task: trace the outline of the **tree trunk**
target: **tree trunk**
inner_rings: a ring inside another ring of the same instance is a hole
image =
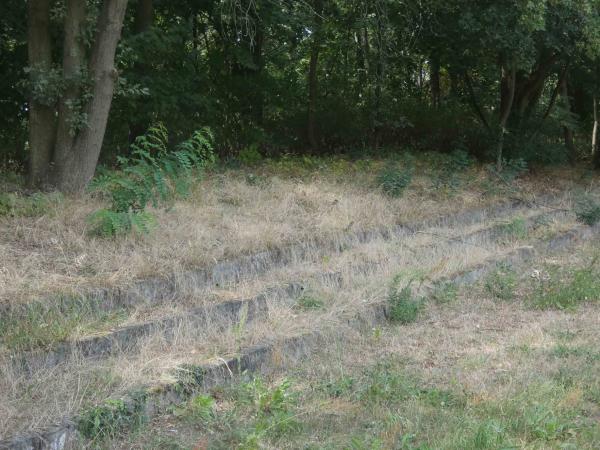
[[[574,144],[573,133],[572,129],[565,125],[563,128],[565,145],[567,149],[568,153],[569,161],[573,165],[576,161],[576,149]],[[565,107],[569,113],[571,110],[568,89],[568,83],[566,74],[562,79],[560,88],[561,92],[561,96],[563,100]]]
[[[97,30],[89,66],[90,74],[92,78],[92,98],[83,109],[87,119],[87,126],[80,131],[76,137],[69,158],[63,162],[63,166],[59,168],[59,178],[56,183],[62,192],[78,192],[84,189],[93,176],[98,160],[105,132],[116,80],[118,75],[114,65],[115,53],[120,36],[127,4],[127,0],[104,0],[98,21]]]
[[[144,32],[150,29],[153,24],[154,18],[154,13],[153,0],[138,0],[136,7],[134,27],[134,33],[139,34]]]
[[[597,108],[597,100],[595,94],[593,97],[593,120],[592,143],[592,147],[591,152],[593,165],[595,169],[600,169],[600,153],[598,149],[597,140],[598,121]]]
[[[48,180],[54,142],[55,124],[55,109],[50,100],[46,102],[31,96],[29,100],[29,186],[36,188],[42,187]],[[49,26],[50,18],[50,0],[28,0],[28,56],[31,82],[35,83],[38,75],[44,76],[51,69],[52,59],[51,39]]]
[[[430,84],[432,105],[434,109],[439,109],[440,105],[441,94],[440,79],[440,67],[439,58],[436,56],[432,56],[430,62]]]
[[[314,5],[314,28],[312,36],[312,41],[308,79],[308,88],[309,94],[307,126],[307,134],[309,145],[314,151],[318,147],[316,136],[316,118],[318,87],[318,79],[317,72],[319,55],[321,40],[322,6],[322,0],[315,0]]]
[[[54,159],[56,171],[55,176],[57,182],[64,176],[63,171],[66,167],[67,161],[71,158],[75,136],[77,132],[78,117],[81,113],[76,106],[81,93],[81,87],[85,58],[85,52],[83,32],[86,20],[86,0],[67,0],[64,25],[63,64],[63,77],[66,84],[66,88],[59,102],[58,117],[54,155]]]
[[[497,146],[496,165],[496,171],[501,172],[503,168],[503,154],[504,138],[506,131],[507,122],[510,115],[515,96],[516,84],[516,68],[514,64],[511,65],[510,73],[503,65],[502,70],[502,77],[500,86],[501,92],[499,126],[499,134]]]

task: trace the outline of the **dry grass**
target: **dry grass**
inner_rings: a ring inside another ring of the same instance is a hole
[[[442,239],[438,236],[459,236],[481,228],[483,224],[477,223],[451,229],[441,227],[433,229],[434,234],[421,234],[389,240],[378,239],[326,258],[317,253],[289,266],[275,270],[252,282],[244,285],[234,292],[248,294],[264,290],[265,286],[311,278],[324,271],[340,273],[343,282],[341,286],[333,281],[309,284],[307,294],[319,299],[324,307],[304,312],[295,308],[293,303],[283,301],[279,298],[269,298],[269,315],[267,319],[223,332],[212,326],[198,327],[183,323],[173,334],[174,340],[166,340],[163,333],[157,333],[147,339],[136,354],[123,354],[101,361],[87,361],[76,356],[64,364],[48,372],[38,373],[29,378],[14,372],[9,361],[0,363],[0,394],[4,400],[0,412],[0,437],[58,421],[62,417],[70,417],[86,405],[95,404],[101,399],[123,393],[140,384],[164,382],[171,379],[174,368],[185,362],[197,363],[214,358],[235,354],[240,348],[272,339],[318,330],[327,335],[339,336],[348,331],[348,322],[369,303],[385,299],[391,278],[399,273],[404,273],[408,278],[419,275],[433,280],[474,265],[493,255],[500,255],[521,244],[519,239],[506,240],[502,245],[487,239],[477,240],[468,245]],[[190,304],[185,302],[148,310],[141,310],[131,316],[129,323],[183,313],[182,307]],[[548,227],[564,227],[566,222],[560,221]],[[482,223],[490,226],[496,222],[488,221]]]
[[[577,251],[540,259],[520,278],[518,296],[511,302],[500,302],[488,296],[484,287],[465,290],[453,304],[429,305],[426,318],[410,325],[381,327],[376,333],[363,334],[347,329],[341,334],[332,334],[328,345],[306,363],[289,362],[286,372],[291,379],[297,401],[290,400],[290,414],[301,426],[283,432],[260,435],[260,448],[400,448],[486,449],[503,448],[545,449],[571,448],[596,449],[600,444],[600,386],[597,374],[600,367],[600,316],[597,302],[583,305],[576,311],[542,311],[529,309],[526,302],[532,271],[548,264],[560,264],[562,268],[587,266],[591,257],[600,251],[600,242],[596,241]],[[203,422],[183,408],[183,416],[163,415],[139,432],[105,445],[110,448],[190,448],[203,442],[207,448],[224,448],[241,444],[259,428],[256,413],[239,399],[245,388],[237,385],[228,394],[218,393],[213,422]],[[282,384],[280,372],[269,378],[267,385],[273,390]]]
[[[438,195],[426,176],[417,176],[412,186],[401,199],[392,199],[382,194],[373,185],[377,166],[373,165],[372,172],[342,172],[342,181],[328,173],[307,178],[280,178],[270,173],[265,174],[265,183],[251,185],[246,182],[244,173],[232,172],[212,175],[199,185],[189,200],[177,202],[172,210],[152,212],[157,216],[159,226],[148,235],[132,236],[109,240],[89,236],[86,216],[101,206],[99,201],[90,197],[72,198],[50,205],[44,215],[35,217],[0,218],[0,302],[20,302],[61,292],[74,292],[93,285],[103,287],[127,284],[135,279],[158,275],[171,274],[262,249],[278,247],[310,238],[331,236],[348,231],[363,230],[436,216],[470,207],[481,206],[501,198],[500,192],[489,195],[482,191],[481,184],[486,179],[483,170],[473,169],[466,187],[450,197]],[[528,193],[542,192],[539,188],[550,175],[540,174],[520,182],[521,191]],[[553,186],[559,188],[572,187],[573,173],[553,173]]]

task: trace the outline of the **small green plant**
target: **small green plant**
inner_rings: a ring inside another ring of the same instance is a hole
[[[414,169],[412,162],[409,160],[402,164],[396,161],[388,162],[380,172],[377,177],[377,183],[384,193],[392,197],[400,197],[412,181]]]
[[[600,277],[595,267],[596,259],[595,258],[588,267],[575,270],[565,276],[561,276],[556,270],[547,280],[542,280],[530,299],[531,304],[536,308],[541,309],[573,309],[579,304],[583,302],[600,300]]]
[[[433,184],[436,189],[443,189],[452,192],[459,188],[461,183],[461,174],[467,170],[473,165],[473,159],[465,150],[457,149],[448,155],[442,155],[440,160],[438,172],[433,177]]]
[[[100,210],[90,215],[89,220],[95,233],[102,236],[113,236],[133,231],[148,232],[154,221],[152,215],[145,210],[149,204],[155,207],[172,201],[178,197],[188,196],[193,174],[215,161],[212,149],[212,135],[209,129],[205,128],[195,132],[190,139],[183,142],[173,151],[168,150],[168,134],[165,127],[160,124],[150,128],[146,135],[138,137],[133,145],[131,158],[118,158],[122,170],[115,172],[107,172],[94,179],[90,186],[91,191],[99,192],[109,198],[111,203],[110,208]]]
[[[499,232],[504,236],[513,238],[518,239],[522,239],[526,238],[528,233],[527,224],[524,218],[520,217],[517,217],[512,220],[501,224],[497,227]]]
[[[296,431],[300,424],[295,420],[294,411],[297,404],[297,397],[290,392],[291,384],[290,380],[284,380],[272,388],[259,379],[255,379],[241,386],[241,394],[238,400],[241,404],[250,408],[250,413],[254,419],[253,428],[244,441],[248,444],[253,442],[257,443],[267,436],[276,436]]]
[[[134,404],[129,407],[121,400],[110,399],[105,401],[103,404],[87,409],[79,416],[77,429],[83,437],[90,440],[96,444],[98,444],[107,439],[115,438],[119,434],[125,431],[134,429],[144,421],[141,412],[141,406],[143,398],[141,396],[134,399]]]
[[[296,304],[296,308],[303,310],[311,310],[320,309],[324,307],[324,302],[320,299],[310,295],[303,295],[298,299]]]
[[[508,301],[514,298],[517,281],[516,273],[514,271],[510,266],[501,264],[492,272],[486,278],[484,285],[488,293],[496,299]]]
[[[205,395],[196,395],[182,407],[174,409],[174,415],[177,417],[183,418],[191,422],[204,424],[209,422],[214,419],[215,415],[214,406],[215,408],[215,402],[212,397]]]
[[[436,284],[432,293],[431,296],[434,301],[439,304],[446,304],[455,301],[458,296],[458,287],[455,283],[449,282],[442,282]]]
[[[590,226],[592,226],[600,222],[600,204],[597,200],[592,197],[588,195],[583,195],[577,199],[575,207],[575,211],[577,219],[581,222]]]
[[[402,324],[406,324],[414,322],[423,308],[424,302],[423,298],[415,298],[413,293],[412,286],[413,279],[404,286],[400,287],[402,276],[396,276],[393,281],[388,294],[389,318],[392,322],[396,322]]]
[[[258,149],[258,144],[253,144],[241,150],[238,155],[238,158],[241,163],[245,165],[255,165],[263,160],[263,156],[261,154]]]

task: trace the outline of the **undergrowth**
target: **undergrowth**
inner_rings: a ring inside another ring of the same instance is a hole
[[[150,205],[157,207],[161,205],[170,205],[175,199],[188,196],[194,178],[199,176],[203,168],[215,161],[213,150],[212,135],[207,127],[193,133],[192,137],[182,143],[172,151],[168,149],[168,134],[165,127],[160,124],[150,128],[146,134],[138,137],[132,147],[132,154],[130,158],[120,157],[119,162],[121,167],[119,171],[105,173],[97,177],[90,185],[91,192],[98,192],[110,199],[111,207],[94,212],[89,218],[94,233],[103,236],[114,236],[132,231],[147,232],[154,223],[154,217],[145,209]]]
[[[38,192],[28,196],[12,193],[0,193],[0,217],[38,217],[49,213],[64,200],[62,195],[59,192],[47,193]]]
[[[384,193],[392,197],[401,197],[410,184],[412,180],[414,172],[414,163],[411,157],[407,156],[402,162],[392,160],[386,163],[382,170],[379,173],[377,177],[377,183]]]

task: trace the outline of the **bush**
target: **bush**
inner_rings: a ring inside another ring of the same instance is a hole
[[[89,219],[96,234],[103,236],[113,236],[134,231],[147,232],[153,223],[153,216],[144,210],[150,204],[155,207],[172,201],[178,197],[186,197],[189,193],[193,174],[199,175],[199,171],[214,161],[211,132],[206,128],[196,131],[191,138],[183,142],[173,151],[167,150],[168,136],[166,128],[160,124],[150,128],[146,134],[137,138],[132,147],[133,158],[119,158],[121,171],[102,174],[91,183],[90,189],[109,197],[111,202],[110,208],[97,211],[90,215]]]
[[[485,282],[485,287],[489,294],[491,294],[495,299],[504,300],[512,300],[514,297],[517,284],[516,274],[509,266],[503,265],[499,265],[496,270],[491,273],[487,278]]]
[[[600,222],[600,205],[595,199],[588,195],[583,195],[576,201],[575,211],[577,219],[581,222],[590,226],[592,226]]]
[[[246,165],[254,165],[262,161],[263,157],[258,149],[258,145],[254,144],[241,150],[238,155],[238,158],[240,162]]]
[[[386,194],[392,197],[401,197],[404,191],[410,184],[412,180],[414,169],[412,162],[408,161],[403,164],[394,161],[386,164],[377,177],[377,182],[385,194]]]

